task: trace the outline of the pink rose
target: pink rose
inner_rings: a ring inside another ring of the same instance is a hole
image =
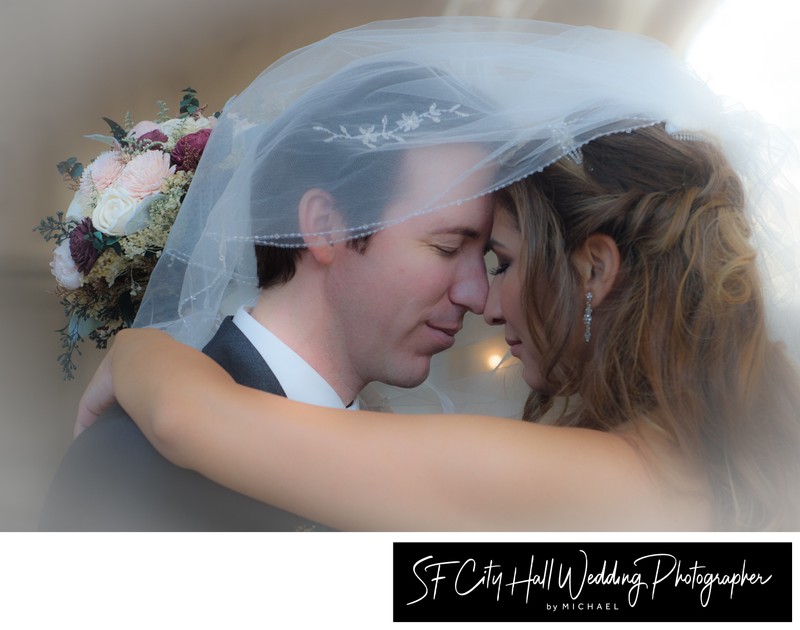
[[[116,151],[108,151],[101,154],[87,166],[82,176],[80,186],[80,190],[83,195],[88,196],[95,190],[99,193],[101,193],[112,185],[120,175],[125,165],[122,155]]]
[[[172,163],[176,165],[178,171],[190,171],[196,169],[211,133],[211,128],[206,128],[184,136],[178,140],[171,154]]]
[[[134,199],[140,200],[159,192],[165,178],[169,176],[175,172],[175,167],[170,165],[170,155],[157,150],[150,150],[136,156],[127,163],[122,172],[116,185],[129,192]]]
[[[153,121],[149,121],[145,120],[138,123],[130,130],[129,135],[130,136],[139,138],[144,135],[156,130],[159,130],[159,125]]]

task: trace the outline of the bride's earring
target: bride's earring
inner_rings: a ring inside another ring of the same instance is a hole
[[[591,335],[592,313],[593,313],[592,302],[593,296],[592,292],[587,292],[586,295],[583,319],[585,327],[584,335],[584,339],[587,344],[591,340]]]

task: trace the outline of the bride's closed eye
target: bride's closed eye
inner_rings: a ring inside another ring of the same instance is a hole
[[[499,275],[504,273],[508,268],[511,263],[500,263],[495,267],[489,270],[489,274],[493,276]]]
[[[489,275],[496,276],[505,273],[512,263],[512,260],[502,248],[489,247],[487,253],[487,266]],[[501,248],[501,252],[497,250]]]

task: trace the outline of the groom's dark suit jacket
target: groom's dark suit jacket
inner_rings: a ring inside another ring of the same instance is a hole
[[[51,486],[40,521],[40,529],[47,531],[292,531],[303,530],[326,531],[330,529],[227,489],[192,471],[175,466],[158,454],[131,419],[118,406],[105,414],[72,443]],[[279,383],[261,356],[229,317],[203,351],[225,368],[239,384],[286,396]]]

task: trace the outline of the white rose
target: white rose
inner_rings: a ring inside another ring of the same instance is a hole
[[[51,272],[61,286],[69,290],[74,290],[80,288],[83,283],[84,275],[78,271],[77,267],[71,256],[70,250],[69,239],[65,239],[54,249],[54,257],[50,264]]]
[[[125,227],[130,218],[134,216],[139,202],[127,190],[116,187],[112,187],[105,190],[100,197],[92,215],[92,221],[94,228],[108,235],[122,236],[126,234]]]

